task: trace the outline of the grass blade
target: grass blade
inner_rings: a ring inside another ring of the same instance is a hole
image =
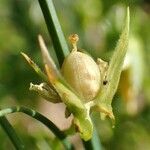
[[[69,50],[64,36],[62,30],[56,13],[55,8],[53,4],[52,0],[38,0],[42,11],[45,19],[45,21],[47,25],[48,30],[52,40],[53,44],[57,57],[58,58],[60,59],[58,60],[60,65],[61,65],[65,57],[69,54]]]

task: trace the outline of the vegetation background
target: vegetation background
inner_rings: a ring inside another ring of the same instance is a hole
[[[111,124],[109,120],[103,121],[100,120],[98,114],[93,114],[95,123],[104,149],[127,150],[146,150],[150,149],[150,66],[150,2],[147,0],[113,0],[109,1],[97,0],[78,0],[74,1],[70,0],[55,0],[54,3],[65,37],[68,38],[69,34],[76,33],[78,34],[80,38],[79,47],[84,49],[91,53],[95,58],[100,57],[106,60],[110,57],[118,39],[121,31],[126,11],[126,6],[130,6],[131,17],[129,46],[125,66],[122,74],[118,91],[113,100],[113,107],[117,122],[115,129],[111,129]],[[70,120],[61,119],[64,108],[62,104],[57,106],[40,98],[38,95],[28,90],[29,82],[40,83],[41,80],[25,62],[20,53],[22,51],[28,54],[38,64],[42,67],[42,61],[37,39],[38,34],[42,34],[48,46],[50,51],[53,51],[52,43],[48,33],[46,25],[39,5],[37,0],[1,0],[0,3],[0,107],[5,108],[16,105],[21,105],[28,106],[41,112],[54,121],[59,127],[63,129],[67,128]],[[47,132],[47,129],[38,122],[22,114],[14,114],[7,117],[13,125],[17,132],[28,147],[29,150],[38,149],[50,149],[49,146],[53,149],[59,149],[59,143],[50,132]],[[12,150],[13,146],[2,128],[0,128],[0,149],[3,150],[7,149]],[[75,142],[76,146],[81,146],[80,142],[77,137],[72,138]]]

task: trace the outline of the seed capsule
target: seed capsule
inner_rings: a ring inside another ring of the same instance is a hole
[[[98,92],[100,88],[101,79],[100,72],[99,68],[95,61],[88,55],[84,53],[80,52],[77,51],[77,47],[76,44],[79,38],[78,39],[78,35],[74,34],[73,36],[72,34],[69,38],[73,46],[73,49],[71,53],[66,57],[62,66],[62,73],[64,77],[66,80],[78,94],[84,101],[89,101],[93,99],[96,95]]]

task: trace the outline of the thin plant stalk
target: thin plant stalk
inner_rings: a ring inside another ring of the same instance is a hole
[[[56,54],[60,65],[61,67],[61,63],[62,65],[64,59],[69,53],[68,45],[67,45],[64,35],[62,31],[61,26],[58,19],[53,2],[51,1],[53,0],[38,0],[42,11],[44,16],[45,21],[47,25],[48,30],[51,37]]]
[[[21,140],[18,136],[17,134],[10,123],[9,122],[5,116],[1,117],[0,118],[0,124],[4,130],[7,134],[13,144],[16,149],[17,150],[21,150],[25,149],[25,147]]]
[[[26,107],[20,106],[16,107],[18,106],[13,106],[15,107],[12,107],[0,110],[0,117],[2,117],[8,114],[14,113],[17,112],[21,112],[26,114],[33,118],[34,118],[42,123],[51,130],[54,134],[62,143],[67,150],[72,149],[72,145],[69,143],[65,134],[52,122],[47,118],[38,112],[32,109]]]

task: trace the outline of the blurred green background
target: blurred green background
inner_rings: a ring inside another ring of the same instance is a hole
[[[55,7],[66,39],[68,39],[69,34],[76,33],[78,34],[80,38],[79,47],[85,49],[95,58],[100,57],[107,61],[111,56],[117,41],[123,25],[127,6],[130,6],[131,17],[129,47],[125,61],[124,69],[122,73],[119,87],[113,101],[113,107],[116,118],[116,127],[112,129],[110,120],[101,121],[98,114],[94,113],[93,117],[104,149],[113,150],[149,150],[150,148],[150,66],[150,2],[147,0],[113,0],[109,1],[97,0],[54,0]],[[37,94],[33,93],[28,90],[30,82],[39,83],[42,81],[27,64],[19,53],[22,51],[26,53],[40,66],[43,67],[38,44],[37,39],[38,34],[42,34],[50,50],[53,49],[51,40],[48,33],[40,7],[37,0],[1,0],[0,3],[0,107],[4,108],[15,105],[24,105],[33,108],[42,112],[42,107],[46,102],[40,98]],[[47,132],[45,128],[38,122],[30,119],[24,115],[20,114],[13,114],[8,117],[18,133],[29,149],[48,149],[49,144],[54,149],[60,149],[60,146],[56,147],[56,142],[59,146],[57,139],[55,139],[51,133]],[[13,149],[13,147],[4,131],[0,127],[0,150]],[[55,118],[60,117],[56,115]]]

